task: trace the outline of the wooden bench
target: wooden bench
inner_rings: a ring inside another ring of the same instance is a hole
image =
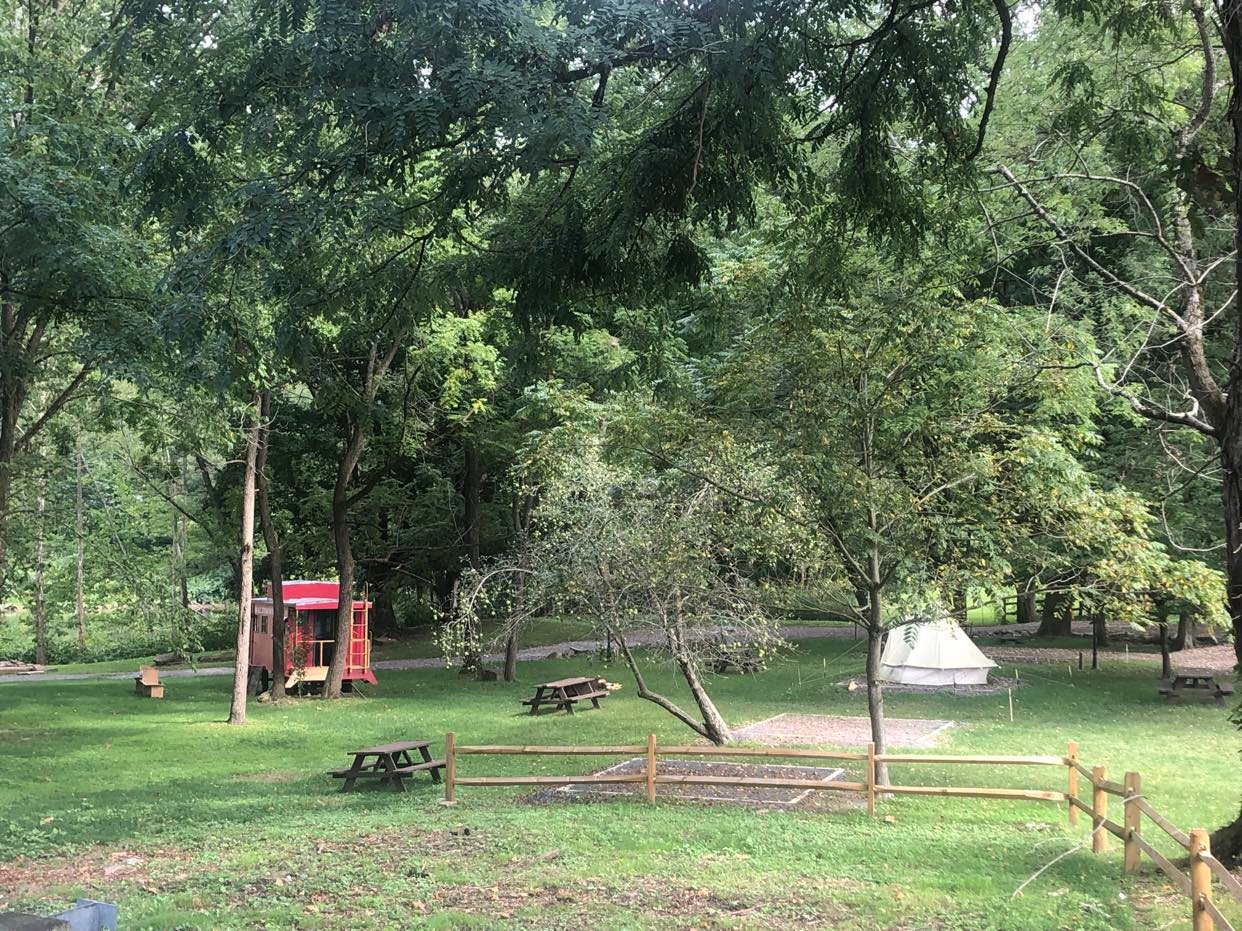
[[[139,675],[135,677],[135,686],[137,694],[150,698],[162,699],[164,695],[164,684],[160,681],[158,671],[155,667],[147,666],[140,666]]]
[[[574,705],[580,701],[590,700],[595,709],[600,709],[599,699],[607,697],[609,692],[603,680],[598,677],[574,677],[538,685],[534,697],[520,700],[522,704],[530,707],[530,714],[535,716],[542,705],[550,705],[563,709],[569,714],[574,713]]]
[[[447,766],[445,759],[432,759],[427,741],[404,741],[352,751],[355,760],[350,767],[327,771],[330,777],[344,780],[341,791],[350,791],[357,779],[378,779],[381,785],[390,783],[397,791],[406,792],[405,779],[420,771],[429,771],[433,783],[439,783],[441,779],[439,771]],[[410,750],[419,750],[422,759],[416,763],[410,756]]]

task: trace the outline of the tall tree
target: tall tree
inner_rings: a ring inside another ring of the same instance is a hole
[[[100,373],[126,369],[145,338],[143,322],[149,307],[153,260],[124,192],[125,175],[139,152],[127,101],[106,61],[89,54],[117,23],[110,10],[96,3],[66,4],[53,0],[22,0],[13,6],[14,27],[0,39],[0,70],[11,76],[0,89],[6,118],[0,125],[0,597],[6,584],[9,504],[21,456],[67,406],[100,387]]]
[[[250,649],[252,624],[253,560],[257,461],[263,424],[263,408],[261,395],[256,395],[246,424],[245,462],[242,488],[240,522],[240,570],[236,648],[232,694],[228,723],[232,725],[246,724],[246,708],[250,677]]]

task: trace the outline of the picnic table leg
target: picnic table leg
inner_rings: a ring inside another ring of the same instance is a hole
[[[420,753],[424,762],[429,764],[432,760],[432,756],[428,747],[420,747]],[[439,784],[441,780],[438,769],[432,766],[429,771],[433,784]]]
[[[591,700],[594,708],[596,709],[600,709],[599,699],[597,697],[593,697]]]
[[[403,793],[408,790],[405,784],[404,777],[396,773],[397,765],[393,754],[385,754],[380,758],[387,775],[380,778],[381,783],[390,783],[395,784],[396,790]]]
[[[543,693],[543,688],[538,688],[535,696],[531,704],[530,716],[535,716],[539,707]]]
[[[344,779],[342,787],[340,791],[345,792],[351,791],[357,778],[354,774],[362,772],[365,768],[363,764],[365,758],[360,756],[356,756],[350,768],[349,773]]]

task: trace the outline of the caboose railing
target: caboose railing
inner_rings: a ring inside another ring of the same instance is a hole
[[[293,654],[295,666],[310,667],[328,666],[330,662],[329,651],[336,646],[335,640],[301,640],[296,643]],[[368,637],[363,642],[361,662],[353,662],[355,646],[351,643],[350,656],[347,660],[347,669],[352,670],[369,668],[371,643]]]

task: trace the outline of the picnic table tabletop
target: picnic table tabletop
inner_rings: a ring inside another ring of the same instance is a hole
[[[572,686],[597,682],[598,677],[572,677],[541,684],[539,687],[551,689],[566,688]]]
[[[1216,674],[1216,670],[1206,669],[1184,669],[1175,671],[1176,678],[1185,678],[1208,679],[1214,678]]]
[[[381,755],[387,755],[415,749],[422,749],[430,746],[430,741],[400,741],[357,750],[349,752],[356,756]]]

